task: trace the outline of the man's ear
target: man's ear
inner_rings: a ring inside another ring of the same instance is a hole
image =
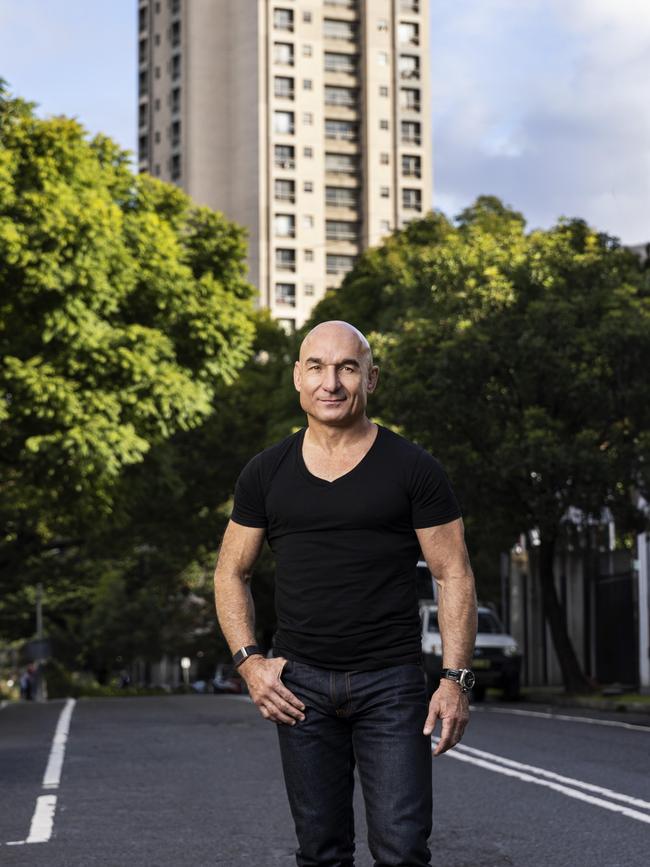
[[[377,365],[373,365],[370,369],[368,374],[368,378],[367,389],[368,393],[372,393],[376,388],[379,376],[379,369]]]
[[[301,388],[302,370],[301,372],[300,362],[296,361],[294,365],[293,372],[293,376],[294,386],[296,391],[300,392]]]

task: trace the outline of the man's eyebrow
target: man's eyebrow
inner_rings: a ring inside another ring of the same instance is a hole
[[[354,358],[346,358],[336,363],[336,366],[340,366],[347,365],[354,366],[358,368],[360,367],[358,360]],[[309,357],[305,360],[305,364],[315,363],[314,364],[324,365],[324,364],[321,358],[313,357]]]

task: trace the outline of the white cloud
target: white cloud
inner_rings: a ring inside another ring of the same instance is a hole
[[[647,108],[650,73],[650,6],[646,0],[553,0],[549,2],[498,0],[467,0],[459,12],[456,4],[432,0],[432,45],[436,202],[457,212],[480,193],[495,193],[525,213],[532,225],[549,225],[561,215],[582,216],[599,228],[632,243],[650,238],[650,125]]]

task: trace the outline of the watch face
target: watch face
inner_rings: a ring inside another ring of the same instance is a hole
[[[474,673],[470,670],[465,670],[461,679],[462,685],[465,689],[471,689],[474,687],[476,680]]]

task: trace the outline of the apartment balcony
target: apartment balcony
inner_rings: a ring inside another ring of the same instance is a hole
[[[274,159],[274,167],[285,170],[291,170],[295,169],[295,159]]]
[[[279,202],[283,202],[287,203],[294,204],[296,200],[296,196],[295,193],[280,193],[276,192],[274,196],[274,201]]]
[[[400,4],[399,9],[401,13],[419,14],[421,10],[420,9],[420,4],[419,0],[400,0]]]

